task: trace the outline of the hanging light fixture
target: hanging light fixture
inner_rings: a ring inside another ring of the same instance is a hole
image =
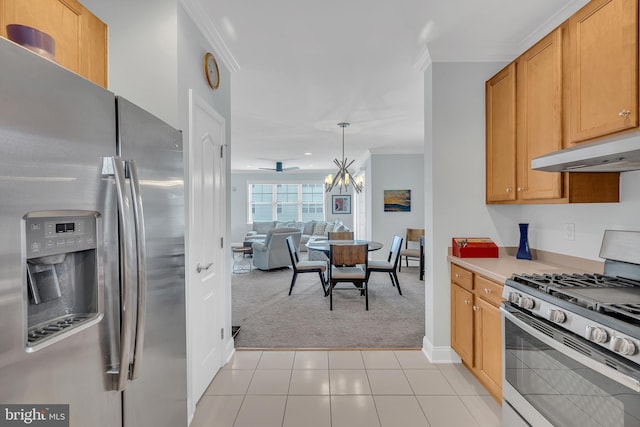
[[[341,194],[344,187],[345,192],[348,188],[350,183],[358,194],[363,190],[363,182],[361,177],[354,179],[348,168],[353,164],[354,160],[350,162],[345,158],[344,151],[344,129],[351,124],[346,122],[342,122],[337,125],[342,128],[342,160],[334,159],[334,162],[338,168],[335,179],[332,174],[327,175],[325,179],[325,191],[329,192],[337,185]]]

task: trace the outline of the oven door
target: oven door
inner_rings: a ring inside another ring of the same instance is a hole
[[[503,322],[503,416],[513,417],[516,413],[532,426],[579,427],[602,426],[619,427],[640,426],[640,374],[637,366],[569,332],[562,330],[546,320],[534,317],[505,302],[502,307]]]

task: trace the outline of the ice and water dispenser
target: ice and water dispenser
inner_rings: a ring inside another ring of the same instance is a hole
[[[24,217],[24,232],[26,247],[26,286],[25,298],[27,309],[26,351],[33,351],[62,339],[83,329],[100,320],[102,315],[101,290],[101,275],[99,271],[98,252],[98,239],[99,213],[92,211],[43,211],[27,213]]]

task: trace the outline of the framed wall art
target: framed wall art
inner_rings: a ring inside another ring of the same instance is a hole
[[[351,214],[351,195],[332,195],[332,214]]]
[[[410,212],[411,208],[411,190],[384,190],[384,212]]]

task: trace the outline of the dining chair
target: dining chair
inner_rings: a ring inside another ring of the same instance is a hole
[[[340,231],[336,232],[328,232],[328,240],[354,240],[354,232],[352,231]]]
[[[420,241],[420,237],[422,237],[426,234],[424,229],[420,229],[406,228],[405,248],[401,250],[400,255],[400,262],[398,267],[398,271],[401,271],[402,257],[405,257],[406,265],[408,268],[409,264],[409,258],[414,259],[419,261],[420,257],[420,251],[419,247]]]
[[[330,310],[333,310],[333,292],[337,284],[344,282],[354,284],[354,290],[358,290],[365,298],[365,307],[368,311],[367,273],[368,259],[368,244],[350,244],[346,245],[338,244],[334,244],[330,245],[329,289],[330,305]],[[346,287],[340,287],[339,289],[351,289]]]
[[[367,274],[367,283],[372,272],[385,272],[389,274],[393,286],[396,287],[400,295],[402,294],[400,285],[396,271],[398,266],[400,252],[402,245],[403,238],[394,234],[387,261],[373,260],[368,261]]]
[[[287,245],[292,264],[293,274],[289,292],[290,296],[299,273],[318,273],[320,278],[325,298],[327,295],[327,289],[324,274],[326,270],[326,261],[300,261],[296,245],[291,235],[286,240]]]

